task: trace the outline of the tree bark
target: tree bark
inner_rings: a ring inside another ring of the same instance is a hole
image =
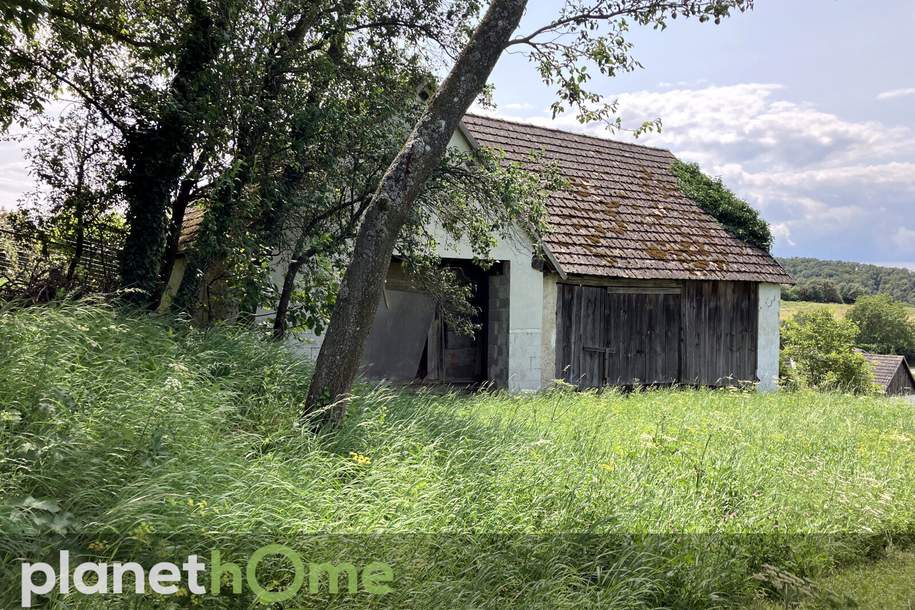
[[[275,340],[282,340],[286,336],[288,312],[289,306],[294,288],[297,275],[303,263],[302,259],[294,259],[290,263],[284,276],[284,282],[278,302],[274,320],[273,336]]]
[[[85,180],[85,173],[87,160],[84,155],[80,152],[79,157],[74,197],[75,201],[76,230],[74,254],[69,263],[65,280],[65,284],[68,290],[72,288],[72,284],[75,277],[76,271],[82,257],[84,249],[86,217],[84,188]],[[81,144],[85,146],[85,139]]]
[[[65,284],[68,289],[71,289],[75,277],[76,271],[83,255],[85,244],[85,222],[81,215],[78,214],[75,241],[75,247],[73,256],[70,261],[67,271],[65,280]]]
[[[353,257],[347,269],[318,359],[306,401],[305,414],[314,426],[339,425],[345,414],[348,396],[357,373],[366,338],[370,330],[398,234],[413,209],[417,196],[445,155],[450,138],[469,107],[480,93],[518,25],[527,5],[527,0],[492,0],[489,8],[447,77],[431,100],[399,153],[383,176],[357,237]]]

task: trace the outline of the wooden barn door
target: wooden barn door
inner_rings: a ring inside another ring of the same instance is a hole
[[[680,378],[680,356],[681,310],[679,289],[672,288],[602,287],[560,285],[557,306],[557,376],[578,386],[588,388],[609,385],[663,385],[677,383]]]
[[[663,384],[673,384],[679,380],[680,349],[680,294],[665,292],[634,292],[610,288],[608,292],[606,312],[607,340],[608,353],[605,383],[610,385]]]

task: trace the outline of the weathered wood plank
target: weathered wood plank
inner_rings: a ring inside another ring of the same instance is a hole
[[[582,386],[683,383],[701,385],[719,385],[755,379],[756,363],[758,300],[757,285],[752,283],[688,281],[677,291],[664,288],[640,292],[629,287],[568,285],[560,284],[557,308],[557,376]]]

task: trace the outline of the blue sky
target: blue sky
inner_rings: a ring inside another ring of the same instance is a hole
[[[662,118],[663,133],[640,138],[643,143],[671,149],[682,158],[699,162],[707,172],[718,176],[761,211],[776,232],[775,254],[915,265],[915,3],[911,0],[758,0],[754,11],[725,20],[720,26],[677,21],[667,31],[633,30],[635,53],[645,69],[610,80],[595,77],[592,87],[610,98],[619,98],[622,118],[632,126],[645,119]],[[541,83],[523,56],[506,56],[494,72],[496,115],[617,138],[598,125],[581,126],[569,115],[550,121],[551,90]],[[522,28],[544,23],[562,2],[536,0]]]
[[[628,125],[660,117],[665,125],[662,133],[642,137],[642,143],[668,148],[685,160],[696,161],[760,210],[776,232],[775,254],[911,265],[915,265],[915,0],[757,0],[755,11],[725,20],[720,26],[677,21],[666,31],[634,30],[635,55],[646,68],[611,80],[598,78],[591,85],[609,98],[619,98],[621,114]],[[621,139],[597,125],[581,126],[570,115],[551,120],[548,109],[553,97],[523,56],[505,55],[494,73],[496,115]],[[0,207],[12,207],[31,182],[17,145],[0,142]],[[561,7],[561,0],[533,0],[521,31],[546,22]]]

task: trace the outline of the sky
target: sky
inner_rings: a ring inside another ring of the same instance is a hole
[[[611,79],[595,76],[590,87],[611,99],[619,99],[624,125],[635,127],[644,120],[662,119],[662,133],[643,136],[637,142],[669,149],[683,160],[696,162],[757,208],[771,225],[776,238],[774,252],[780,256],[805,256],[915,267],[915,0],[757,0],[755,10],[723,21],[721,25],[675,22],[665,31],[633,30],[634,53],[645,69]],[[493,75],[497,116],[619,139],[629,136],[609,133],[603,125],[582,126],[570,115],[552,119],[549,107],[554,97],[523,56],[503,56]],[[521,31],[546,22],[561,2],[533,1]]]
[[[610,99],[618,99],[624,124],[635,127],[644,120],[662,119],[663,132],[640,137],[639,143],[670,149],[683,160],[698,162],[706,172],[718,177],[761,212],[776,236],[774,253],[780,256],[806,256],[915,267],[915,0],[756,0],[756,9],[714,25],[676,21],[664,32],[634,28],[630,36],[643,69],[611,79],[596,76],[590,86]],[[492,77],[497,116],[625,140],[629,135],[609,133],[602,125],[581,125],[570,115],[550,117],[553,94],[522,55],[504,55]],[[0,142],[0,207],[11,208],[31,184],[21,149],[14,143]],[[561,0],[532,0],[520,33],[547,22],[562,4]]]

